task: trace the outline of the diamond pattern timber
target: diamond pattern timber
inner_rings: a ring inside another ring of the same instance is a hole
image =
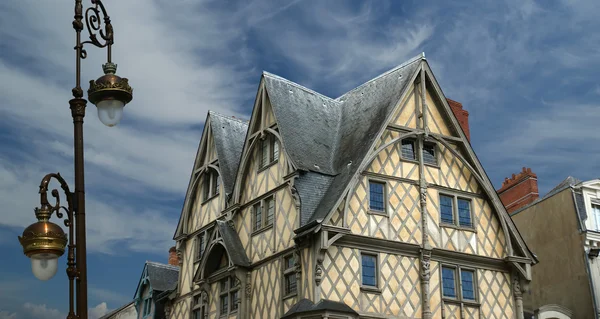
[[[274,220],[275,226],[276,251],[281,251],[294,245],[293,239],[294,235],[293,230],[298,227],[298,216],[295,204],[294,203],[289,188],[286,187],[276,193],[275,197],[276,205],[275,203],[276,212],[274,217],[275,221]]]
[[[224,190],[221,184],[219,194],[217,197],[213,198],[206,202],[202,203],[202,189],[205,183],[200,183],[198,190],[194,195],[196,197],[192,208],[192,228],[187,233],[191,233],[200,228],[215,220],[219,216],[220,212],[224,209],[224,195],[223,197]]]
[[[462,319],[461,314],[461,309],[459,304],[449,303],[445,303],[444,306],[444,311],[445,319]]]
[[[235,225],[241,241],[251,262],[255,262],[269,256],[278,251],[281,251],[294,245],[293,238],[294,235],[293,230],[297,228],[298,220],[297,210],[294,203],[288,187],[281,189],[274,194],[275,202],[274,226],[271,228],[253,235],[252,210],[251,206],[246,207],[241,213],[237,215]]]
[[[354,309],[361,312],[374,313],[397,316],[406,316],[412,318],[421,318],[421,299],[419,269],[419,259],[397,255],[379,253],[379,269],[380,273],[379,282],[380,293],[360,292],[360,250],[345,247],[333,246],[328,249],[323,263],[324,275],[321,285],[322,298],[346,303]]]
[[[342,227],[343,225],[343,217],[345,204],[346,200],[344,199],[337,208],[335,212],[334,211],[326,224]]]
[[[416,92],[413,85],[410,90],[405,101],[395,114],[392,119],[391,123],[402,126],[413,128],[417,128],[417,110],[416,106],[419,105],[419,95],[417,91]]]
[[[451,133],[451,125],[449,121],[442,115],[441,111],[443,106],[436,103],[434,101],[428,90],[426,92],[426,99],[428,114],[428,125],[431,132],[448,136],[457,136]]]
[[[473,206],[476,206],[477,227],[478,231],[477,238],[481,254],[489,257],[500,258],[504,258],[506,254],[506,245],[504,232],[496,214],[494,214],[488,202],[482,199],[475,199]]]
[[[467,319],[479,319],[480,317],[480,311],[479,307],[469,306],[464,305],[464,318]]]
[[[514,306],[511,286],[510,275],[506,273],[488,270],[478,270],[479,298],[481,306],[480,310],[482,318],[491,319],[503,319],[514,318]]]
[[[219,282],[215,282],[210,285],[210,289],[208,295],[208,309],[207,314],[209,319],[214,319],[219,318]]]
[[[323,263],[324,272],[322,281],[320,285],[322,297],[330,300],[343,302],[354,309],[360,309],[359,301],[360,293],[360,281],[358,269],[360,269],[360,258],[356,250],[344,247],[332,246],[327,250]]]
[[[375,157],[367,169],[367,171],[379,174],[417,180],[418,178],[418,165],[411,162],[403,161],[400,159],[401,149],[401,143],[394,143],[383,150]],[[399,132],[388,130],[386,130],[377,144],[374,149],[375,150],[382,146],[383,144],[387,143],[400,136]]]
[[[172,313],[169,319],[188,319],[190,315],[190,309],[191,297],[187,297],[177,301],[174,305],[172,312]]]
[[[440,169],[427,167],[425,176],[427,182],[447,187],[474,193],[480,193],[480,188],[475,177],[461,160],[453,155],[447,148],[440,144],[438,144],[439,154],[438,159]]]
[[[279,258],[274,260],[261,266],[252,271],[252,285],[251,314],[252,318],[260,319],[265,318],[279,318],[281,315],[279,302],[281,299],[280,291],[281,283],[280,279],[281,273],[281,267]]]
[[[183,264],[182,264],[179,276],[180,276],[180,291],[181,295],[185,294],[191,291],[194,272],[196,267],[195,267],[193,258],[194,248],[194,239],[190,237],[186,242],[183,256],[182,257]]]
[[[285,155],[283,152],[280,152],[278,161],[274,164],[262,170],[258,170],[257,162],[259,146],[255,146],[252,151],[252,156],[248,163],[243,186],[241,204],[245,203],[271,190],[280,185],[283,181],[283,176],[285,176],[287,167]]]
[[[314,271],[315,267],[312,261],[311,248],[306,248],[301,250],[301,258],[302,276],[301,280],[302,284],[300,286],[302,290],[300,293],[300,298],[306,298],[314,301]]]
[[[442,306],[441,291],[440,278],[439,263],[435,261],[430,261],[430,298],[430,308],[432,315],[432,319],[442,319]]]
[[[452,228],[439,226],[439,194],[437,190],[429,188],[428,193],[427,207],[428,213],[428,226],[430,237],[430,242],[433,247],[445,249],[496,258],[504,258],[506,254],[504,234],[497,216],[493,211],[488,201],[482,198],[472,198],[472,212],[477,232],[459,230]]]
[[[397,240],[416,244],[420,243],[422,237],[421,232],[421,217],[419,207],[419,196],[418,189],[413,185],[392,180],[388,181],[387,186],[387,203],[386,207],[387,211],[387,216],[367,213],[369,209],[368,196],[368,177],[362,176],[354,191],[351,195],[348,210],[348,226],[354,234],[358,234],[373,237],[392,240]]]

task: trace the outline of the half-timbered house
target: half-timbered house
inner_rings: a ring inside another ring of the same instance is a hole
[[[531,278],[530,267],[535,260],[505,210],[450,107],[426,59],[422,54],[336,98],[331,98],[265,71],[261,76],[251,117],[248,122],[210,112],[206,120],[179,223],[174,237],[180,257],[181,269],[177,291],[172,296],[172,318],[523,318],[521,290]]]

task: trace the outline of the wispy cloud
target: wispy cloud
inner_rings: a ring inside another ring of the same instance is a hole
[[[22,313],[12,313],[10,314],[6,313],[6,317],[2,317],[4,312],[0,312],[0,319],[62,319],[66,318],[67,314],[63,313],[57,309],[47,307],[46,304],[40,304],[26,303],[23,305],[23,309]],[[103,316],[109,312],[106,303],[103,302],[92,308],[88,308],[88,319],[97,319]]]

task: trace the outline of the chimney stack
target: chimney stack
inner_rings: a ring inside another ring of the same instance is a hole
[[[497,190],[499,197],[509,213],[511,213],[533,202],[539,198],[537,176],[530,168],[523,167],[521,172],[517,174],[512,174],[511,178],[505,178],[500,189]]]
[[[168,261],[169,265],[175,266],[179,266],[179,260],[177,254],[176,247],[174,246],[169,249],[169,257]]]
[[[460,125],[468,140],[470,143],[470,132],[468,119],[469,115],[469,112],[463,109],[462,103],[447,98],[447,102],[448,102],[452,110]]]

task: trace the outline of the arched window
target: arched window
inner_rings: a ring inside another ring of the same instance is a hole
[[[203,179],[203,201],[206,201],[219,194],[221,181],[217,171],[214,169],[210,169],[205,172]]]
[[[206,261],[204,269],[204,278],[206,278],[222,269],[227,268],[229,264],[228,254],[223,245],[217,244],[211,249]]]

